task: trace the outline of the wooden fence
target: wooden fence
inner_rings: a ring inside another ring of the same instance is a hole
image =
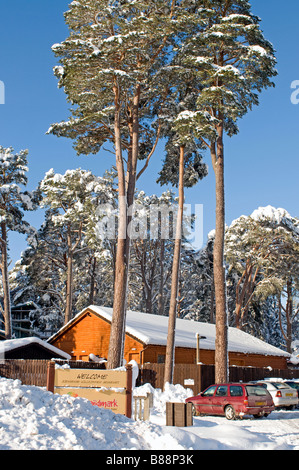
[[[0,377],[4,377],[14,379],[18,379],[25,385],[33,385],[46,387],[47,381],[47,372],[48,360],[16,360],[13,359],[0,361]],[[174,368],[174,373],[173,384],[180,384],[185,387],[193,390],[195,395],[215,382],[215,368],[211,365],[181,364],[176,364]],[[229,380],[232,382],[245,382],[273,377],[279,377],[285,379],[299,378],[299,369],[289,369],[283,370],[262,368],[244,367],[229,367]],[[145,383],[149,383],[155,388],[163,389],[164,375],[164,364],[147,363],[142,366],[139,375],[137,385],[141,385]],[[68,361],[56,360],[56,362],[62,365],[67,363],[72,368],[104,369],[104,365],[90,362],[76,361]],[[189,385],[193,381],[195,385]]]
[[[195,395],[215,382],[215,366],[211,365],[181,364],[174,365],[173,384],[179,384],[185,387],[193,390]],[[247,382],[256,380],[260,380],[272,377],[287,379],[299,379],[299,369],[288,369],[284,370],[263,368],[243,367],[236,367],[234,366],[229,368],[229,382]],[[159,388],[163,389],[164,377],[164,364],[145,363],[141,369],[138,381],[138,386],[148,382],[155,388]],[[193,381],[195,385],[187,385]]]
[[[11,359],[0,361],[0,377],[3,377],[13,379],[18,379],[25,385],[33,385],[42,387],[46,387],[47,383],[47,369],[49,360],[33,360]],[[91,369],[101,369],[105,368],[102,364],[79,361],[71,361],[55,360],[55,362],[61,365],[68,364],[70,368]]]

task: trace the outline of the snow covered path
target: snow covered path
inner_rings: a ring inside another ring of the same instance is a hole
[[[0,378],[0,450],[103,450],[110,451],[125,450],[138,451],[142,450],[157,451],[239,450],[299,450],[299,409],[292,411],[276,411],[266,418],[258,420],[248,418],[235,421],[229,421],[222,417],[195,417],[193,426],[185,428],[166,427],[165,408],[166,401],[183,401],[192,392],[178,385],[169,387],[164,391],[151,389],[149,384],[143,385],[145,391],[152,390],[154,395],[154,405],[151,411],[150,421],[145,422],[135,421],[91,405],[88,400],[67,396],[54,395],[38,387],[23,386],[19,381]],[[138,387],[138,394],[142,393],[142,387]]]
[[[269,417],[260,420],[256,420],[252,418],[245,418],[241,420],[231,421],[227,421],[226,418],[209,416],[203,417],[195,417],[193,427],[187,429],[190,436],[194,434],[196,440],[194,444],[194,449],[204,449],[203,444],[207,449],[232,450],[299,450],[299,410],[289,411],[282,410],[273,412]],[[196,439],[200,438],[202,442]]]

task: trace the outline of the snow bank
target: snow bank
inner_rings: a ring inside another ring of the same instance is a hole
[[[92,405],[88,400],[81,398],[74,398],[67,395],[62,396],[48,392],[41,388],[33,386],[23,386],[19,380],[0,378],[0,450],[121,450],[184,449],[177,438],[169,434],[166,427],[147,422],[136,422],[123,416],[115,414],[109,410],[104,410]],[[160,411],[163,407],[163,402],[171,396],[170,388],[166,394],[160,393],[158,400]],[[179,396],[183,399],[183,390],[175,391],[177,400]]]
[[[136,388],[132,394],[140,396],[146,396],[148,392],[153,394],[153,407],[151,411],[152,418],[156,416],[156,417],[160,418],[165,415],[166,406],[166,402],[184,402],[187,397],[193,396],[194,392],[190,389],[187,389],[182,386],[178,384],[174,385],[166,383],[164,391],[160,389],[155,389],[149,384],[145,384],[141,386]]]
[[[274,412],[266,420],[238,420],[230,423],[223,417],[195,417],[193,426],[185,428],[167,427],[165,417],[166,401],[184,401],[192,392],[179,385],[167,385],[164,392],[153,389],[148,383],[134,390],[134,394],[141,395],[151,391],[154,399],[149,422],[145,422],[132,420],[108,410],[104,410],[94,406],[86,399],[53,394],[39,387],[21,385],[20,381],[0,378],[0,450],[103,450],[110,451],[127,450],[138,451],[167,451],[230,450],[299,450],[299,412]]]

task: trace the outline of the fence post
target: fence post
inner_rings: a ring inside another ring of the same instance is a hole
[[[199,394],[202,390],[202,365],[200,364],[197,365],[198,369],[198,387],[197,394]]]
[[[50,361],[48,362],[47,373],[47,391],[54,393],[54,389],[55,373],[55,363],[54,361]]]
[[[150,414],[150,409],[153,405],[153,394],[151,393],[147,393],[146,396],[134,396],[134,418],[135,420],[139,419],[144,421],[149,420]]]
[[[131,363],[126,365],[127,375],[126,394],[127,395],[126,410],[126,417],[131,418],[132,416],[132,367]]]

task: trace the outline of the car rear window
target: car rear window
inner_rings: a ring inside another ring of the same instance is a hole
[[[246,386],[247,395],[250,396],[254,396],[252,395],[259,396],[266,396],[267,394],[267,390],[260,386]]]
[[[230,396],[234,397],[238,397],[243,396],[243,390],[242,386],[235,385],[231,385],[233,386],[230,386]]]
[[[289,385],[285,384],[286,383],[281,383],[277,382],[275,383],[271,382],[271,383],[275,388],[280,389],[288,389],[290,388]]]

